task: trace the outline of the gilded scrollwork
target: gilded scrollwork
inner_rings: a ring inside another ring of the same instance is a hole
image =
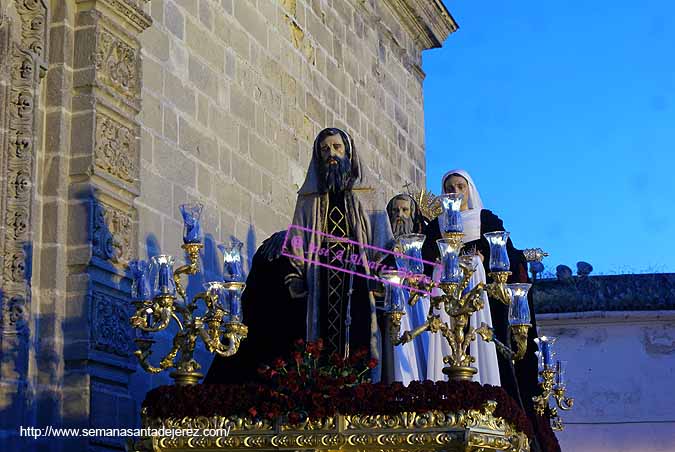
[[[99,113],[96,117],[95,149],[94,150],[96,166],[126,182],[134,182],[138,176],[138,169],[135,162],[137,145],[136,145],[135,134],[132,129],[104,115]]]
[[[228,435],[201,440],[162,437],[158,439],[158,450],[172,449],[187,450],[216,448],[220,449],[283,450],[305,449],[354,451],[358,450],[401,451],[423,451],[444,450],[529,452],[529,441],[525,434],[517,431],[503,419],[494,417],[496,402],[489,401],[480,409],[448,413],[437,411],[425,413],[405,412],[393,415],[363,415],[337,416],[318,421],[314,421],[291,425],[283,423],[283,418],[273,425],[269,421],[254,423],[249,419],[217,416],[192,418],[188,417],[178,418],[152,419],[144,417],[144,426],[152,428],[183,429],[215,429],[229,427]]]
[[[488,429],[504,431],[506,430],[506,422],[502,419],[494,416],[494,412],[497,406],[496,401],[488,401],[481,410],[468,410],[463,418],[463,425],[468,428],[488,428]]]

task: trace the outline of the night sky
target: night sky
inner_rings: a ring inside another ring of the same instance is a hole
[[[468,1],[444,1],[461,28],[445,41],[443,48],[423,52],[427,164],[427,188],[439,194],[441,176],[451,168],[464,168],[474,177],[485,206],[501,216],[517,247],[542,247],[550,253],[544,264],[551,273],[559,263],[575,268],[577,260],[591,262],[595,274],[675,272],[675,2],[668,0],[649,1],[597,0],[592,2]]]

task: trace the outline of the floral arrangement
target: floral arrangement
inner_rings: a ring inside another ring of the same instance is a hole
[[[369,358],[366,350],[357,350],[347,361],[337,355],[323,356],[323,341],[307,342],[298,339],[290,359],[278,359],[271,365],[259,369],[260,382],[253,382],[243,385],[161,386],[149,392],[143,404],[149,417],[154,418],[212,416],[216,415],[246,417],[271,420],[285,415],[289,424],[297,424],[308,418],[317,419],[338,414],[391,415],[405,411],[424,412],[434,410],[449,412],[481,408],[488,400],[497,401],[497,407],[494,415],[505,419],[533,441],[534,435],[532,424],[520,406],[500,387],[464,381],[413,381],[407,387],[397,381],[391,384],[371,383],[369,371],[377,365],[377,361]],[[553,452],[560,451],[556,438],[544,438],[543,450]],[[549,420],[542,418],[542,425]]]

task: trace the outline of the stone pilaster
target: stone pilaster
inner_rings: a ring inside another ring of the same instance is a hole
[[[140,192],[139,167],[139,142],[140,128],[136,118],[141,109],[141,67],[140,46],[137,36],[152,23],[137,0],[76,0],[74,15],[71,121],[68,175],[67,267],[66,302],[68,310],[64,324],[64,362],[63,403],[64,421],[72,425],[95,427],[132,427],[137,421],[136,405],[128,394],[129,375],[137,368],[131,349],[133,343],[129,324],[129,282],[126,276],[126,263],[137,254],[137,214],[133,202]],[[91,438],[80,446],[97,449],[121,447],[123,438]]]
[[[36,154],[39,147],[40,111],[40,82],[46,72],[47,6],[42,0],[0,0],[0,111],[0,265],[2,272],[0,283],[0,436],[11,445],[17,444],[18,424],[27,424],[31,418],[30,394],[31,390],[30,377],[31,343],[35,333],[31,319],[33,310],[31,291],[35,181],[36,175]]]

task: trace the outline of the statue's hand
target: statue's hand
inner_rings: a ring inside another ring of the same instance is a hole
[[[286,277],[285,283],[289,291],[290,296],[294,299],[298,299],[306,297],[308,293],[306,285],[304,279],[296,275],[290,275]]]

